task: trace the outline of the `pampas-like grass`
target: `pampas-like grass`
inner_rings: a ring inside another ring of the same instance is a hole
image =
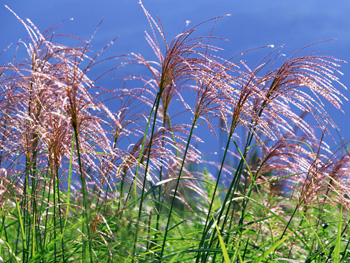
[[[349,158],[346,142],[334,151],[324,141],[336,124],[328,114],[325,102],[340,110],[345,96],[337,87],[344,88],[338,77],[341,60],[315,53],[300,55],[320,42],[301,49],[278,65],[275,54],[281,49],[268,46],[259,48],[266,51],[266,56],[253,68],[236,56],[226,59],[219,56],[221,49],[212,43],[220,41],[214,34],[215,24],[226,16],[213,18],[185,30],[169,42],[160,20],[156,21],[139,1],[152,31],[145,36],[156,57],[148,60],[141,54],[122,55],[116,64],[94,80],[89,77],[89,71],[106,60],[98,60],[100,55],[115,39],[94,56],[90,50],[94,35],[87,41],[71,36],[81,45],[69,46],[58,44],[51,28],[43,33],[28,19],[24,21],[10,9],[27,31],[29,38],[17,46],[26,50],[28,57],[0,66],[0,200],[1,204],[0,257],[6,262],[258,262],[298,260],[321,262],[327,259],[343,260],[348,257],[349,240],[342,238],[349,233],[347,218],[349,208]],[[219,161],[205,159],[196,146],[197,142],[207,143],[213,138],[202,138],[196,126],[203,126],[226,141]],[[96,85],[97,80],[130,64],[144,67],[143,75],[129,75],[122,86],[113,90]],[[197,36],[197,28],[211,25],[209,36]],[[217,174],[211,175],[207,168],[217,167]],[[191,101],[185,93],[191,94]]]

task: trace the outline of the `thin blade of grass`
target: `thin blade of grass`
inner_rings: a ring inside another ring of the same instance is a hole
[[[222,237],[220,233],[220,231],[216,223],[216,220],[214,224],[218,234],[218,239],[219,237],[220,244],[224,258],[225,263],[230,263],[230,260],[228,255],[226,246]]]
[[[72,141],[71,152],[69,165],[68,176],[67,196],[67,200],[66,201],[67,205],[66,210],[66,215],[64,225],[64,229],[67,223],[69,211],[70,205],[70,192],[72,176],[72,171],[73,159],[74,147],[75,137],[75,133],[73,133],[73,137]]]
[[[16,204],[16,206],[18,214],[18,218],[20,225],[22,237],[23,243],[24,248],[22,248],[26,251],[27,251],[27,247],[26,236],[23,222],[20,210],[20,207],[17,200],[16,196],[15,194],[15,199],[14,197]]]
[[[267,256],[271,253],[280,245],[288,238],[290,238],[288,237],[294,233],[292,232],[290,233],[275,243],[266,251],[259,257],[255,259],[254,263],[258,263],[265,259],[266,259]]]
[[[335,246],[334,253],[332,258],[334,263],[339,263],[340,255],[341,240],[342,236],[342,213],[343,207],[341,207],[341,210],[339,214],[339,222],[337,232],[337,237],[335,241]]]

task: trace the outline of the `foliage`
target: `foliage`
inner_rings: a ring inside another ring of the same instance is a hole
[[[89,71],[106,60],[99,57],[116,39],[93,57],[88,54],[94,34],[88,41],[68,36],[81,44],[68,47],[55,42],[54,26],[42,34],[30,20],[23,21],[11,10],[28,32],[29,40],[20,42],[27,52],[27,59],[3,64],[0,68],[0,181],[1,222],[0,227],[0,256],[2,262],[268,262],[274,261],[299,262],[343,262],[350,257],[348,236],[349,186],[349,156],[346,143],[333,152],[324,141],[329,126],[336,126],[327,113],[328,104],[340,109],[344,95],[335,86],[344,86],[336,77],[341,60],[313,53],[305,55],[305,47],[280,63],[279,48],[268,46],[259,49],[268,51],[258,64],[252,68],[238,55],[228,59],[220,58],[220,48],[213,44],[220,39],[213,36],[214,26],[220,16],[186,29],[169,43],[160,22],[155,21],[140,2],[152,31],[145,37],[154,52],[157,60],[149,60],[140,54],[118,56],[120,63],[91,80]],[[208,141],[196,130],[197,126],[206,127],[226,141],[219,162],[205,159],[196,146],[198,142]],[[119,67],[131,67],[143,66],[144,74],[126,76],[122,86],[114,89],[98,86],[98,80]],[[197,27],[211,23],[213,27],[208,37],[196,36]],[[215,176],[208,172],[217,169]]]

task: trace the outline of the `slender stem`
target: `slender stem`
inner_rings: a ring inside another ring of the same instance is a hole
[[[168,216],[167,225],[166,225],[164,237],[161,251],[160,256],[160,261],[163,255],[166,241],[169,227],[171,218],[171,216],[175,201],[178,188],[180,180],[184,166],[186,158],[192,136],[197,120],[198,120],[198,117],[195,113],[194,118],[192,125],[187,143],[184,154],[178,177],[177,176],[176,186],[175,186],[173,198],[171,204],[170,210]]]
[[[231,136],[229,136],[225,149],[220,168],[216,182],[212,198],[209,208],[202,236],[199,246],[199,250],[201,248],[204,243],[206,235],[209,229],[207,229],[209,220],[211,216],[210,216],[216,193],[220,179],[225,161],[228,150],[230,144],[231,138]],[[196,260],[197,263],[199,262],[200,254],[202,253],[198,252]]]
[[[45,217],[45,221],[44,234],[43,232],[44,238],[44,242],[43,242],[46,248],[44,249],[48,250],[48,243],[47,241],[48,235],[47,231],[48,229],[47,225],[49,220],[48,220],[50,204],[51,190],[51,188],[52,180],[49,180],[48,194],[47,199],[47,205],[45,209],[46,210],[45,213],[46,213]]]
[[[78,133],[76,125],[73,126],[73,127],[75,135],[76,145],[78,160],[80,176],[80,178],[82,185],[82,189],[81,189],[83,197],[83,206],[84,204],[83,216],[85,220],[85,227],[87,232],[88,240],[88,246],[90,258],[90,262],[93,262],[92,257],[92,248],[89,224],[90,220],[90,214],[88,210],[87,198],[86,187],[86,179],[84,173],[83,175],[82,166],[80,152],[79,142]],[[86,259],[85,251],[86,249],[86,241],[83,237],[83,252],[84,262]],[[83,228],[83,232],[84,234],[84,230]]]
[[[148,170],[152,145],[154,132],[156,124],[157,113],[160,102],[160,98],[161,94],[159,93],[158,92],[155,102],[155,106],[156,104],[154,115],[152,128],[150,140],[149,144],[148,153],[146,164],[142,189],[141,196],[140,205],[139,209],[137,222],[136,227],[136,233],[138,233],[139,226],[141,215],[143,204],[144,198],[143,196],[145,191],[146,181]],[[137,239],[138,235],[135,235],[134,247],[133,248],[133,254],[132,252],[133,257],[132,262],[134,262],[134,258],[136,249]],[[143,154],[143,150],[141,150],[140,155],[141,158]],[[147,129],[145,135],[146,136],[147,134]],[[135,188],[136,186],[136,180],[135,182]],[[145,138],[144,141],[145,143]]]
[[[159,93],[157,93],[157,95],[153,105],[152,108],[147,124],[146,129],[143,140],[138,161],[137,166],[135,173],[135,180],[134,178],[135,186],[134,193],[136,199],[137,193],[137,178],[140,165],[143,155],[144,148],[148,132],[149,127],[153,113],[154,110],[157,104],[159,105],[159,102],[161,94]],[[132,186],[131,184],[126,200],[127,201],[130,195],[130,191]],[[151,145],[150,146],[151,148]]]
[[[68,221],[68,217],[70,206],[70,193],[72,177],[72,172],[73,158],[74,148],[75,136],[76,136],[74,132],[73,135],[71,150],[71,153],[69,165],[68,179],[67,194],[67,203],[66,216],[64,225],[65,227]]]
[[[57,197],[58,205],[57,205],[59,220],[60,227],[61,241],[61,252],[63,260],[63,262],[66,262],[65,256],[64,241],[63,232],[64,234],[63,227],[63,223],[62,212],[60,208],[60,201],[61,203],[59,184],[59,169],[56,163],[55,165],[55,173],[56,181],[57,193]]]
[[[27,226],[28,208],[29,207],[27,193],[27,186],[29,179],[29,172],[26,171],[25,174],[25,178],[23,188],[23,198],[21,202],[21,208],[23,215],[23,221],[26,228],[27,230]],[[27,252],[25,248],[24,247],[25,245],[23,241],[22,249],[24,263],[27,256]],[[20,224],[18,224],[18,235],[20,232]],[[17,249],[17,248],[19,237],[16,241],[16,251]],[[28,165],[28,161],[27,159],[27,163],[26,167],[29,167]],[[26,168],[27,171],[28,168]]]
[[[53,188],[53,227],[54,243],[54,262],[57,262],[57,255],[56,238],[56,175],[55,177],[53,170],[51,173],[53,184],[52,182]]]
[[[220,220],[224,210],[224,208],[232,192],[233,195],[237,188],[238,184],[238,178],[242,171],[248,151],[249,147],[250,146],[257,128],[258,120],[252,120],[251,123],[250,129],[248,134],[244,152],[243,156],[241,158],[237,169],[228,191],[225,197],[220,213],[218,217],[217,224],[219,225]],[[271,85],[264,101],[263,102],[258,114],[258,118],[260,118],[264,110],[268,103],[272,91],[275,87],[275,85],[276,79],[275,78]],[[230,201],[227,209],[222,227],[226,224],[228,217],[229,210],[231,205]],[[214,239],[216,229],[214,229],[210,244],[210,247]]]
[[[162,200],[162,185],[160,185],[159,188],[158,195],[157,208],[156,227],[156,232],[154,240],[154,245],[152,245],[149,247],[157,246],[159,231],[160,216],[161,212]],[[163,165],[163,157],[162,155],[160,160],[161,166],[159,172],[159,181],[162,181]],[[166,110],[164,110],[163,113],[163,128],[165,128],[166,122]],[[166,131],[163,131],[162,145],[162,149],[164,146],[164,132]]]
[[[227,202],[228,202],[230,195],[231,197],[231,193],[234,194],[238,185],[238,179],[242,171],[244,163],[244,159],[246,158],[248,150],[249,147],[253,138],[254,133],[250,132],[248,135],[247,141],[245,146],[245,150],[243,155],[241,158],[236,171],[233,178],[228,191],[226,195],[222,206],[219,214],[217,218],[217,224],[219,225],[222,216]],[[229,210],[231,205],[230,201],[227,209],[222,227],[223,228],[227,221],[228,217]],[[212,243],[213,243],[216,231],[216,229],[213,230],[213,235],[212,235],[209,247],[211,247]],[[254,126],[254,130],[255,132],[257,122]],[[232,136],[230,139],[234,140],[233,139]],[[261,110],[260,115],[262,112]],[[207,253],[206,258],[208,255]]]

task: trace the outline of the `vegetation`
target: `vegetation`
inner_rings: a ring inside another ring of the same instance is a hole
[[[270,262],[345,262],[349,260],[349,174],[350,163],[346,142],[334,151],[323,141],[330,132],[327,127],[337,127],[327,113],[330,105],[338,109],[345,98],[337,88],[343,86],[336,76],[341,60],[315,53],[305,55],[306,47],[281,62],[280,49],[269,46],[259,48],[267,54],[253,68],[240,58],[247,52],[225,59],[219,56],[220,48],[214,45],[219,39],[213,36],[214,25],[207,37],[196,36],[197,27],[215,24],[220,16],[188,28],[168,43],[160,22],[155,21],[140,2],[150,25],[151,33],[145,36],[157,60],[148,60],[139,53],[100,60],[100,55],[115,39],[96,55],[89,55],[92,38],[87,41],[73,37],[80,45],[68,46],[57,43],[52,27],[42,34],[30,20],[23,21],[11,10],[28,32],[29,40],[20,43],[28,53],[27,59],[3,64],[0,68],[0,205],[0,257],[2,262]],[[201,138],[196,126],[207,127],[225,143],[218,163],[213,157],[203,156],[196,147],[198,142],[209,143],[207,138]],[[123,85],[114,89],[99,86],[97,81],[108,73],[122,67],[134,67],[143,66],[145,74],[125,76]],[[120,62],[93,80],[89,76],[91,68],[107,61],[115,63],[117,57]],[[216,171],[215,176],[207,171]]]

